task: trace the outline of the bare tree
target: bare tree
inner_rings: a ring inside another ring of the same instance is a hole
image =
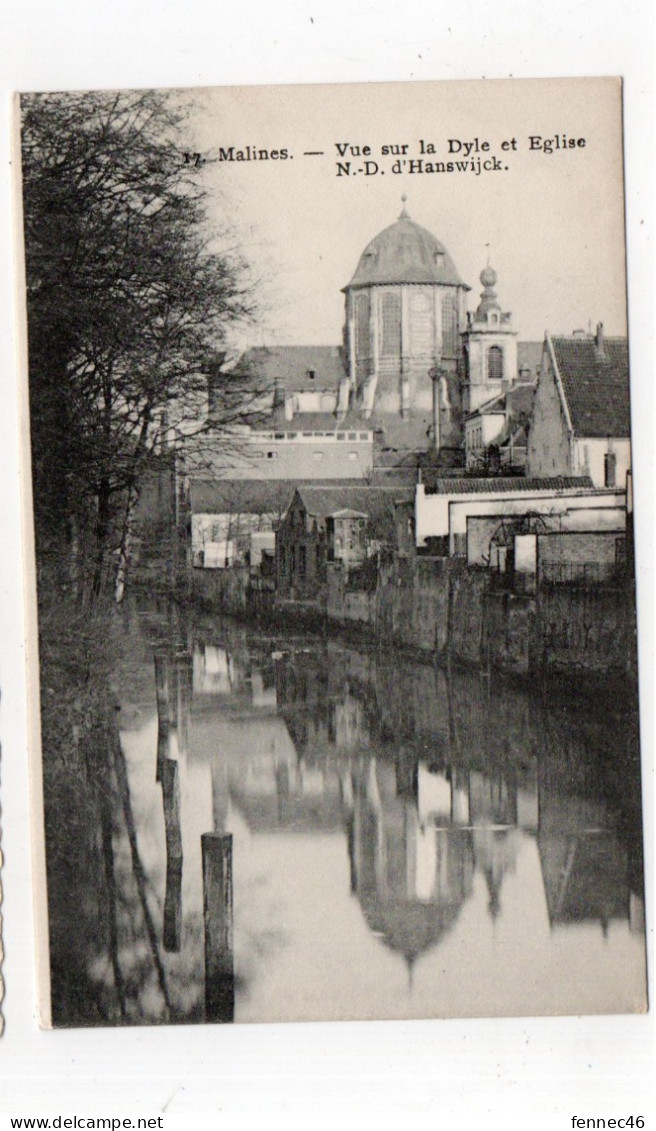
[[[166,440],[171,446],[208,431],[207,371],[235,322],[253,313],[245,268],[237,254],[220,250],[223,234],[208,224],[201,170],[186,154],[191,105],[179,96],[158,92],[96,92],[23,97],[23,166],[33,468],[38,552],[84,574],[96,593],[101,589],[112,554],[119,579],[125,568],[132,517],[142,474]],[[216,445],[222,431],[228,435],[246,410],[244,381],[215,380],[211,442]]]

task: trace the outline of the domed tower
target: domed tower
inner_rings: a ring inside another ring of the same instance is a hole
[[[433,385],[429,370],[440,370],[444,377],[442,395],[450,419],[443,429],[442,442],[459,444],[461,436],[461,407],[457,373],[461,356],[461,335],[466,287],[444,245],[429,232],[411,220],[404,206],[397,221],[377,235],[364,249],[350,283],[345,288],[345,345],[351,395],[367,417],[375,410],[377,416],[425,417],[429,424],[432,419]]]
[[[462,336],[465,368],[465,378],[463,388],[463,409],[465,414],[476,410],[480,405],[500,393],[517,379],[517,331],[512,327],[511,314],[502,312],[494,289],[497,282],[497,274],[488,263],[479,276],[483,287],[478,308],[474,313],[468,313],[466,330]]]

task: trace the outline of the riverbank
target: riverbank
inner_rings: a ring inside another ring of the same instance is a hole
[[[396,559],[380,570],[374,588],[356,589],[339,567],[329,568],[325,592],[313,600],[279,600],[273,590],[254,589],[247,569],[238,567],[227,571],[192,570],[184,599],[200,608],[235,616],[248,623],[290,626],[398,650],[429,663],[451,664],[499,674],[522,683],[570,687],[573,683],[591,687],[596,692],[611,685],[624,695],[636,695],[637,673],[635,592],[633,584],[606,586],[547,585],[530,594],[495,588],[489,570],[471,569],[458,560],[434,558]]]

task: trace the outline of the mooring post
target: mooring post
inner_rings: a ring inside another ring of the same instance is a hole
[[[162,764],[161,775],[164,815],[167,865],[166,870],[166,882],[163,921],[163,944],[165,952],[174,953],[180,952],[181,940],[182,906],[182,876],[183,854],[180,821],[179,768],[177,762],[167,759]]]
[[[234,1020],[233,900],[232,869],[232,834],[204,833],[201,837],[203,881],[205,949],[205,1006],[206,1020],[210,1022],[230,1022]]]

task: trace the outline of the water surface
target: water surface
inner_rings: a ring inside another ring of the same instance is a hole
[[[332,640],[257,632],[216,620],[178,625],[174,643],[157,616],[147,611],[125,619],[126,661],[116,675],[120,737],[110,769],[90,795],[85,888],[73,894],[78,909],[68,945],[80,976],[74,992],[53,978],[55,1022],[88,1024],[410,1018],[633,1011],[645,1007],[645,969],[637,728],[633,707],[606,695],[597,705],[566,704],[476,673],[448,672],[387,653],[372,653]],[[209,993],[214,958],[206,938],[207,912],[220,924],[225,893],[203,869],[202,840],[231,847],[233,920],[227,929],[234,975],[226,998]]]

